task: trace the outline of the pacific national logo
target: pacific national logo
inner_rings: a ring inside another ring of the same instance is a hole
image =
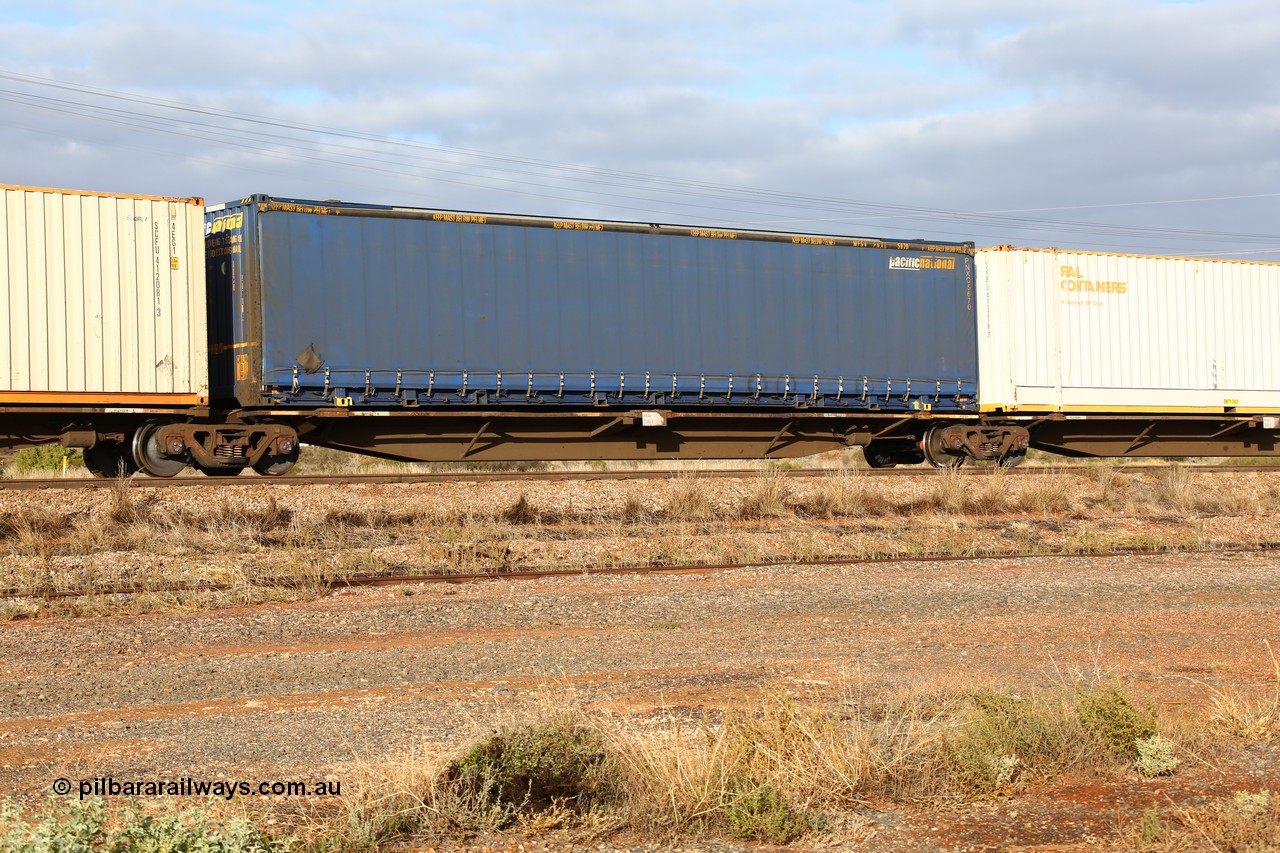
[[[954,270],[956,266],[956,259],[952,256],[891,256],[889,260],[889,269],[894,270]]]
[[[1060,288],[1064,291],[1079,293],[1089,293],[1122,295],[1127,293],[1127,283],[1122,281],[1099,281],[1086,278],[1077,267],[1062,265],[1060,269]]]

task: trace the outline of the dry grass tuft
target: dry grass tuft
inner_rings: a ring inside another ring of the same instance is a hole
[[[701,481],[695,478],[681,478],[666,504],[664,514],[667,519],[679,521],[707,521],[716,517],[716,510]]]
[[[899,507],[900,511],[915,515],[944,514],[950,515],[971,514],[995,515],[1010,512],[1008,476],[1003,470],[996,470],[992,475],[979,479],[966,477],[957,467],[937,470],[930,479],[929,488],[924,494]]]
[[[648,523],[652,518],[653,514],[645,502],[636,496],[630,494],[626,499],[620,512],[620,520],[626,523]]]
[[[1017,488],[1011,499],[1012,505],[1019,510],[1047,515],[1065,514],[1072,511],[1073,504],[1067,476],[1059,471],[1051,471],[1042,473],[1030,473],[1022,475],[1016,482]]]
[[[1220,475],[1208,475],[1197,471],[1191,466],[1175,464],[1157,469],[1154,473],[1122,474],[1115,466],[1097,466],[1079,469],[1096,482],[1100,494],[1086,500],[1091,506],[1132,516],[1146,514],[1174,514],[1182,516],[1228,516],[1251,515],[1274,510],[1279,506],[1276,490],[1227,485]]]
[[[224,535],[229,531],[246,532],[250,535],[259,537],[266,533],[289,527],[294,517],[293,510],[280,506],[274,495],[269,495],[264,503],[259,505],[234,504],[224,498],[216,507],[203,512],[194,513],[189,511],[172,512],[162,520],[166,526],[184,525],[199,531]],[[154,512],[151,518],[156,519]]]
[[[1153,853],[1183,853],[1187,851],[1230,851],[1234,853],[1262,853],[1280,850],[1280,792],[1266,789],[1256,791],[1242,790],[1207,807],[1192,809],[1181,808],[1171,804],[1165,807],[1155,804],[1143,814],[1137,825],[1129,828],[1126,834],[1136,849]]]
[[[542,514],[532,506],[525,493],[521,493],[518,499],[509,507],[501,513],[501,519],[507,523],[517,525],[535,524],[541,522]]]
[[[815,488],[793,503],[795,511],[803,516],[821,518],[845,517],[858,518],[889,515],[895,508],[885,496],[882,489],[868,478],[860,475],[856,470],[846,469],[831,477],[818,482]]]
[[[424,521],[423,513],[416,511],[400,511],[377,507],[365,507],[330,509],[325,514],[321,526],[335,525],[341,527],[387,529],[401,527],[413,527]]]
[[[396,840],[464,835],[479,831],[514,830],[526,833],[563,829],[588,838],[617,827],[621,821],[598,811],[600,798],[617,795],[603,727],[561,697],[541,696],[525,707],[500,719],[462,748],[426,750],[422,755],[410,754],[392,762],[362,765],[351,772],[354,796],[345,797],[338,815],[322,816],[305,831],[310,849],[344,851],[381,849]]]
[[[1269,743],[1280,741],[1280,661],[1270,643],[1264,641],[1272,664],[1273,673],[1271,695],[1259,696],[1225,692],[1207,684],[1212,694],[1212,709],[1208,724],[1214,732],[1235,739]]]
[[[54,509],[44,506],[35,508],[25,507],[17,512],[0,517],[0,541],[9,545],[16,553],[39,556],[54,553],[58,550],[60,541],[75,524],[75,518]]]
[[[149,498],[140,498],[131,487],[129,478],[117,477],[110,490],[110,501],[107,513],[108,517],[113,523],[121,525],[147,523],[153,520],[153,506],[155,499],[154,494]]]
[[[936,472],[931,479],[931,489],[922,497],[914,501],[906,508],[914,515],[940,512],[952,514],[967,513],[969,504],[968,488],[964,478],[958,469],[943,469]]]
[[[766,472],[759,477],[753,490],[740,501],[737,508],[738,517],[746,520],[776,518],[792,514],[787,503],[792,493],[787,481],[775,472]]]

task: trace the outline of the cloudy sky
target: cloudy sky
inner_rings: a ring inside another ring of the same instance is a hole
[[[656,0],[611,2],[482,0],[460,3],[384,0],[378,3],[274,2],[45,2],[0,2],[0,183],[201,197],[215,203],[259,192],[288,197],[785,230],[1183,254],[1216,254],[1280,261],[1280,6],[1275,0],[1164,2],[1157,0],[811,0],[807,3]]]

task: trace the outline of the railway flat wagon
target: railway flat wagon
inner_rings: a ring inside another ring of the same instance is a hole
[[[127,452],[122,424],[148,412],[162,419],[208,403],[209,388],[202,200],[0,186],[0,276],[4,283],[0,304],[0,447],[51,438],[84,447],[90,464],[113,470]],[[119,434],[98,442],[98,429]],[[83,423],[92,413],[94,425]]]
[[[1213,259],[1180,258],[999,247],[977,251],[980,400],[984,417],[1012,416],[1029,425],[1034,446],[1072,455],[1233,455],[1274,453],[1280,417],[1280,264]]]
[[[919,460],[925,430],[977,415],[978,372],[971,245],[562,219],[253,197],[207,210],[209,280],[218,311],[212,315],[214,396],[294,427],[307,442],[401,459],[609,458],[794,456],[847,445],[871,445],[882,464]],[[993,457],[1017,444],[1018,429],[1001,429],[993,436],[957,431],[947,437]]]

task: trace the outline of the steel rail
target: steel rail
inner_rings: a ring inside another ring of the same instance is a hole
[[[1280,541],[1207,547],[1123,548],[1089,552],[996,552],[960,555],[905,555],[870,557],[836,557],[811,560],[782,559],[729,563],[700,563],[568,569],[512,570],[490,570],[460,573],[360,574],[330,578],[306,578],[286,577],[266,578],[240,583],[194,583],[165,586],[121,585],[93,590],[48,590],[25,592],[12,589],[0,590],[0,599],[29,598],[56,600],[92,597],[227,591],[246,587],[295,589],[313,585],[329,590],[355,588],[423,584],[451,584],[491,581],[516,581],[608,575],[662,575],[707,574],[752,568],[809,567],[827,567],[905,563],[959,563],[995,560],[1082,559],[1109,559],[1121,557],[1271,553],[1280,551]]]
[[[452,482],[532,482],[649,480],[685,477],[692,479],[749,479],[767,476],[798,478],[833,476],[846,472],[873,477],[919,477],[939,474],[941,470],[928,467],[881,469],[851,469],[819,467],[790,469],[644,469],[629,471],[510,471],[420,472],[397,474],[350,474],[214,477],[194,475],[171,478],[157,478],[139,474],[123,480],[129,487],[158,488],[213,486],[254,486],[365,485]],[[97,489],[120,487],[120,478],[56,478],[0,479],[0,490],[77,489]],[[1084,466],[1031,466],[1007,469],[993,467],[944,469],[965,476],[988,476],[998,473],[1020,476],[1041,473],[1087,472],[1092,468]],[[1189,465],[1186,470],[1208,473],[1272,473],[1280,471],[1280,465]],[[1112,470],[1124,474],[1151,473],[1169,470],[1175,466],[1148,464],[1115,465]]]

